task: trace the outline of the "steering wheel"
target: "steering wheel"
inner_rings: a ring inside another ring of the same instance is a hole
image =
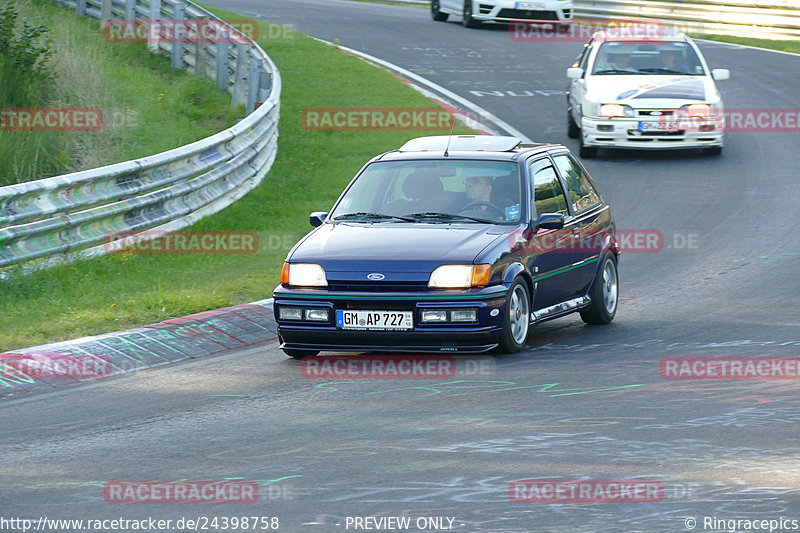
[[[461,212],[467,211],[471,207],[475,206],[480,207],[485,206],[495,211],[500,217],[505,218],[505,211],[499,207],[495,205],[490,202],[484,201],[473,201],[464,206],[461,210]]]

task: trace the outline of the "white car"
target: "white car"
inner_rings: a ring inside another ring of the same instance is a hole
[[[571,23],[573,15],[573,0],[550,0],[528,1],[504,0],[431,0],[431,13],[434,20],[439,21],[446,21],[450,15],[462,16],[462,22],[464,26],[471,28],[477,27],[481,21],[508,22],[518,21],[567,25]]]
[[[595,157],[598,148],[655,149],[702,148],[708,154],[720,154],[723,147],[723,102],[714,81],[728,79],[731,73],[726,69],[710,70],[696,44],[683,33],[663,30],[649,36],[634,32],[608,31],[595,33],[573,66],[566,71],[569,84],[567,95],[567,125],[569,138],[580,138],[580,157]]]

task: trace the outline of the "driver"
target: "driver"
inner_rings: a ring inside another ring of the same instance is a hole
[[[467,205],[476,202],[483,202],[490,203],[494,179],[489,176],[471,176],[465,178],[465,186],[467,198]],[[487,206],[485,204],[475,208],[485,211],[487,210]]]

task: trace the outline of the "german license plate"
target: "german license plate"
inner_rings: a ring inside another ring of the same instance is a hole
[[[336,324],[338,328],[345,329],[372,330],[408,330],[413,329],[413,313],[408,311],[346,310],[336,310]]]
[[[638,124],[638,130],[641,132],[673,132],[679,130],[678,123],[674,121],[666,122],[658,121],[660,122],[644,122],[640,121]]]
[[[544,4],[536,2],[516,2],[516,9],[527,10],[540,10],[544,8]]]

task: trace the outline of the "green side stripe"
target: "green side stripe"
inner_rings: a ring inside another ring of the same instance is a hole
[[[537,282],[543,279],[567,272],[585,265],[598,261],[599,257],[596,256],[594,257],[576,264],[565,267],[551,271],[534,278],[533,281]]]

